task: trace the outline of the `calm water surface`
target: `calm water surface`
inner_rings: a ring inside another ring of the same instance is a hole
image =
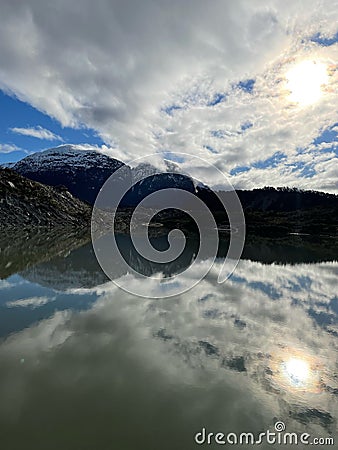
[[[273,431],[276,420],[284,421],[289,432],[306,432],[317,437],[336,436],[338,411],[338,382],[337,359],[338,329],[337,263],[324,248],[322,254],[314,247],[260,243],[248,247],[234,274],[226,283],[219,285],[213,272],[196,287],[182,296],[163,300],[137,298],[122,291],[101,272],[89,243],[80,242],[50,251],[52,246],[44,237],[32,253],[24,253],[24,243],[20,244],[26,258],[16,258],[3,247],[0,274],[0,422],[1,449],[63,450],[198,449],[193,436],[204,428],[211,432],[254,432]],[[135,257],[126,238],[120,238],[126,257],[147,274],[156,272],[156,268]],[[139,280],[131,278],[130,283],[149,283],[149,290],[162,290],[161,282],[153,279]],[[185,267],[191,259],[187,253],[176,267],[167,267],[170,274]],[[116,277],[127,276],[116,267]],[[279,446],[261,445],[260,448],[283,448]],[[205,448],[223,448],[207,444]]]

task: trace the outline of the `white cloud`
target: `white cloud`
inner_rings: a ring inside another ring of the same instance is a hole
[[[2,290],[10,288],[14,285],[12,284],[6,280],[1,279],[0,282],[0,289]]]
[[[86,125],[97,130],[107,144],[112,146],[121,159],[128,160],[157,151],[182,151],[204,157],[228,174],[233,168],[269,158],[277,151],[285,152],[286,160],[277,168],[266,170],[264,174],[272,185],[292,184],[306,187],[309,181],[288,170],[286,165],[303,149],[308,148],[321,130],[337,122],[337,69],[338,44],[323,48],[307,39],[317,32],[330,36],[335,35],[338,16],[336,5],[327,0],[287,1],[282,3],[275,0],[229,1],[216,0],[208,6],[201,0],[183,2],[176,0],[169,3],[164,1],[103,0],[98,7],[88,0],[74,3],[56,0],[52,6],[41,0],[31,0],[21,5],[5,0],[2,4],[0,35],[0,57],[3,62],[0,72],[0,88],[13,92],[20,98],[57,119],[65,126]],[[330,87],[317,105],[301,109],[290,105],[285,94],[284,74],[293,63],[306,58],[320,58],[331,65]],[[338,190],[333,178],[327,185],[326,175],[319,166],[317,176],[311,179],[317,189]],[[254,90],[251,94],[235,88],[236,83],[247,79],[256,79]],[[253,169],[239,180],[242,185],[251,186],[261,173]],[[217,93],[225,93],[225,101],[213,106],[207,106]],[[223,140],[211,135],[212,130],[225,130]],[[168,116],[163,110],[173,105],[181,107]],[[240,133],[241,125],[249,120],[253,127]],[[216,153],[208,152],[206,145],[216,149]],[[338,164],[332,156],[332,166]]]
[[[59,141],[63,141],[62,137],[61,137],[46,129],[40,126],[36,126],[38,127],[26,128],[17,127],[11,128],[11,132],[27,136],[34,137],[39,139],[55,141],[55,140]]]
[[[15,145],[11,144],[1,144],[0,142],[0,153],[10,153],[12,152],[21,150],[20,148]]]
[[[31,297],[29,298],[16,300],[7,302],[6,306],[10,308],[15,307],[29,307],[33,308],[33,309],[38,307],[43,306],[48,303],[55,300],[55,296],[54,298],[44,297]]]

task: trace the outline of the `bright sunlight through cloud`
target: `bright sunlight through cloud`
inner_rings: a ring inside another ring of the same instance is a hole
[[[289,70],[286,75],[287,81],[287,89],[291,92],[289,97],[291,101],[297,103],[301,106],[305,106],[316,103],[321,97],[323,92],[322,89],[323,85],[328,84],[328,73],[327,66],[325,63],[307,60],[298,64]]]

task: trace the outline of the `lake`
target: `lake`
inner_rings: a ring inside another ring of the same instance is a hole
[[[86,236],[21,234],[1,239],[0,292],[0,426],[1,446],[4,450],[29,449],[36,450],[175,449],[190,450],[198,447],[194,437],[203,440],[203,433],[233,433],[250,432],[256,435],[274,428],[276,421],[283,421],[288,432],[309,433],[312,438],[336,437],[338,410],[338,300],[337,291],[338,257],[334,246],[294,236],[280,242],[255,238],[248,242],[241,260],[232,276],[223,285],[216,282],[217,271],[222,263],[222,249],[212,271],[196,286],[182,295],[165,299],[140,298],[123,291],[102,272]],[[178,262],[161,270],[162,276],[152,277],[160,269],[136,257],[127,236],[119,236],[125,258],[147,276],[139,279],[127,274],[117,264],[114,269],[117,279],[128,276],[130,285],[142,283],[149,292],[161,291],[166,277],[189,266],[197,245],[193,240],[188,242],[189,249]],[[206,442],[202,448],[223,448],[212,440],[210,446]],[[264,442],[259,448],[278,448]],[[158,238],[157,247],[163,248],[163,238]]]

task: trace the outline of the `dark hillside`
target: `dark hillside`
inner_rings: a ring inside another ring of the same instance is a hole
[[[91,211],[90,207],[74,197],[64,188],[54,188],[46,186],[23,177],[9,169],[0,169],[0,229],[16,227],[23,228],[30,226],[47,227],[64,226],[81,227],[88,226],[91,215]]]

